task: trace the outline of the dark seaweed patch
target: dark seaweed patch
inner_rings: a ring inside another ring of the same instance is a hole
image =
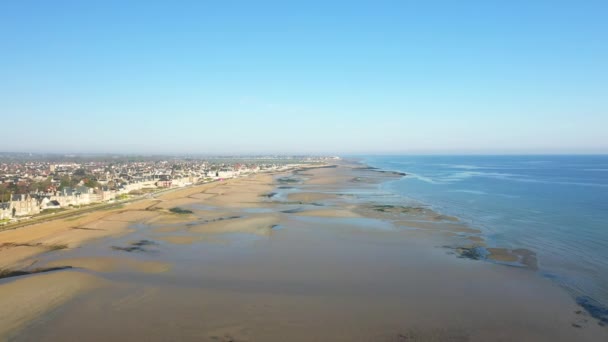
[[[150,251],[142,247],[146,246],[155,245],[158,243],[150,240],[140,240],[130,244],[129,246],[112,246],[111,248],[114,250],[129,252],[148,252]]]
[[[370,166],[366,167],[361,167],[355,168],[352,170],[367,171],[372,171],[385,174],[388,174],[400,176],[406,176],[407,174],[403,172],[394,171],[382,170],[378,168],[374,167],[368,167]]]
[[[141,246],[156,245],[156,242],[149,240],[142,240],[135,242],[130,245],[137,246]]]
[[[145,252],[146,250],[138,246],[128,246],[124,247],[120,246],[112,246],[111,248],[114,250],[129,252]]]
[[[280,183],[298,183],[299,181],[299,180],[292,178],[283,177],[276,180]]]
[[[40,243],[15,243],[10,242],[6,243],[0,244],[0,247],[42,247],[46,248],[50,250],[56,250],[67,249],[69,245],[63,244],[59,244],[47,245]]]
[[[393,209],[396,207],[393,205],[374,205],[372,209],[377,211],[384,212],[385,212],[391,209]]]
[[[296,170],[295,172],[318,169],[326,169],[337,168],[337,165],[325,165],[323,166],[319,166],[303,167]]]
[[[443,246],[443,248],[450,249],[457,253],[459,258],[464,258],[474,260],[485,260],[489,254],[487,250],[483,247],[479,246],[467,247],[463,247]]]
[[[37,268],[29,271],[19,270],[11,271],[13,270],[0,270],[0,279],[20,276],[40,273],[44,273],[54,271],[61,270],[70,269],[73,267],[71,266],[59,266],[57,267],[41,268]]]
[[[186,209],[184,209],[179,207],[176,207],[169,209],[170,212],[178,214],[192,214],[193,212],[193,211]]]
[[[221,217],[216,220],[219,221],[220,221],[228,219],[237,219],[242,217],[240,216],[230,216],[228,217]]]
[[[271,198],[277,195],[277,193],[275,192],[269,192],[271,193],[266,193],[259,196],[262,197]]]
[[[469,248],[458,248],[457,251],[459,253],[459,257],[464,258],[466,258],[474,260],[481,260],[485,259],[488,253],[487,252],[484,247],[471,247]]]
[[[405,214],[414,213],[422,213],[426,210],[425,209],[421,207],[397,206],[393,205],[374,205],[371,209],[380,212],[402,213],[407,213]]]
[[[186,224],[186,226],[195,226],[197,225],[210,223],[219,221],[235,219],[241,218],[243,216],[230,216],[228,217],[222,217],[214,219],[204,220],[199,221],[191,223]]]
[[[395,175],[402,176],[406,176],[407,174],[403,172],[387,171],[379,171],[379,172],[392,174]]]
[[[79,230],[96,230],[100,231],[101,230],[105,230],[103,229],[98,228],[94,228],[78,227],[73,227],[70,229]]]
[[[592,298],[588,296],[580,296],[576,298],[577,304],[584,308],[591,316],[599,320],[602,325],[608,324],[608,308]]]

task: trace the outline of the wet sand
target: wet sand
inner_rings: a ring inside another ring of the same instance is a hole
[[[559,287],[535,273],[531,251],[483,248],[496,263],[474,260],[489,258],[476,250],[485,245],[481,232],[451,217],[381,194],[378,184],[401,176],[350,164],[341,164],[336,167],[312,168],[276,175],[261,175],[184,189],[107,212],[93,213],[71,221],[62,220],[0,233],[2,269],[26,269],[72,265],[72,269],[0,279],[0,336],[17,341],[52,340],[255,341],[607,341],[608,332]],[[183,215],[168,211],[176,207],[187,211]]]
[[[81,294],[88,292],[95,288],[103,285],[104,281],[93,276],[80,272],[65,271],[19,278],[11,282],[2,282],[0,289],[0,316],[1,320],[0,327],[0,336],[6,338],[8,334],[26,326],[33,320],[39,319],[47,314],[52,310]]]

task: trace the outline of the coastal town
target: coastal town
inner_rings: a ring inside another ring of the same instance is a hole
[[[269,157],[227,157],[203,158],[103,156],[73,156],[17,154],[0,154],[0,225],[6,225],[11,223],[30,219],[37,216],[75,209],[98,203],[112,203],[169,189],[239,177],[260,173],[287,170],[306,163],[317,163],[338,158],[334,157],[273,156]]]

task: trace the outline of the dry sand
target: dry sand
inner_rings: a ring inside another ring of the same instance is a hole
[[[41,245],[39,246],[6,246],[0,247],[0,270],[7,269],[21,269],[31,265],[33,261],[29,259],[35,256],[43,253],[49,251],[49,247]]]
[[[153,207],[153,209],[157,208],[162,209],[169,209],[177,207],[181,207],[187,205],[198,203],[200,202],[200,199],[187,197],[189,198],[183,198],[168,200],[163,200],[161,201]]]
[[[19,268],[37,255],[53,250],[77,247],[90,240],[101,237],[119,235],[128,232],[128,222],[113,221],[106,221],[104,218],[113,216],[113,212],[95,212],[74,220],[67,219],[52,221],[0,232],[0,269],[14,269]]]

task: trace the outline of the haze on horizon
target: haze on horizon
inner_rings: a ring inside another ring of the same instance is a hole
[[[0,4],[0,110],[3,128],[1,150],[18,152],[185,153],[208,154],[319,153],[328,154],[413,153],[608,153],[608,19],[608,1],[444,1],[292,2],[112,1],[5,1]]]

